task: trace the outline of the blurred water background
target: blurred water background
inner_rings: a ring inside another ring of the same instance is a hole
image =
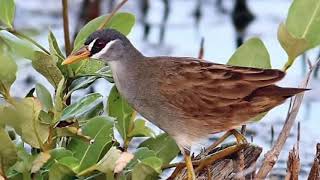
[[[237,33],[232,21],[232,14],[236,0],[129,0],[122,10],[136,14],[137,22],[129,37],[133,44],[146,55],[152,56],[157,55],[188,56],[197,57],[202,36],[205,40],[205,49],[204,58],[213,62],[226,63],[236,49],[239,35],[244,35],[244,40],[253,37],[260,37],[265,44],[270,54],[273,68],[282,68],[286,60],[286,55],[277,40],[277,27],[285,19],[291,0],[247,0],[247,6],[255,17],[251,24],[246,28],[245,32]],[[61,1],[53,0],[16,0],[17,5],[15,27],[31,36],[46,47],[48,47],[47,37],[49,30],[53,31],[60,45],[64,45],[63,36],[63,24],[61,14]],[[304,102],[297,119],[301,124],[300,158],[301,162],[301,177],[305,179],[313,161],[316,143],[320,142],[319,103],[319,80],[314,76],[310,85],[313,91],[307,92]],[[286,117],[289,102],[272,110],[262,121],[248,125],[248,137],[252,137],[254,143],[263,147],[264,153],[272,146],[272,130],[276,138],[281,129]],[[12,89],[13,96],[22,97],[38,82],[45,84],[53,92],[53,88],[33,69],[27,60],[19,60],[19,69],[17,79]],[[301,57],[288,72],[284,80],[279,83],[284,86],[298,86],[302,81],[307,70],[305,60]],[[288,140],[272,173],[276,179],[282,179],[286,173],[286,163],[289,151],[296,142],[296,125]],[[69,0],[70,28],[73,35],[86,20],[79,18],[84,11],[81,0]],[[90,91],[95,91],[107,96],[112,85],[104,80],[99,80],[89,89],[76,93],[73,98],[74,99]],[[91,16],[108,12],[117,1],[109,0],[96,0],[99,5],[97,9],[91,11]],[[315,49],[304,56],[312,61],[318,58],[319,49]],[[202,144],[210,144],[209,140]],[[155,128],[156,132],[161,131]]]

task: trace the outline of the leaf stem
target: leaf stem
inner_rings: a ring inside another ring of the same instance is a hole
[[[71,52],[72,48],[71,45],[69,29],[69,25],[68,8],[68,0],[62,0],[63,14],[63,22],[64,36],[65,46],[66,56],[68,56]]]
[[[22,33],[12,29],[7,29],[7,31],[26,40],[33,44],[44,52],[48,55],[50,55],[50,52],[48,51],[42,46],[34,40]]]

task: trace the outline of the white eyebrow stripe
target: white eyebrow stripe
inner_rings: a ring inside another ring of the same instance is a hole
[[[97,39],[94,39],[88,46],[88,50],[91,51],[93,46]]]
[[[113,41],[108,42],[106,46],[101,50],[97,53],[96,53],[92,56],[91,57],[91,58],[96,59],[100,59],[108,50],[112,45],[113,44],[114,44],[116,40],[111,40]]]

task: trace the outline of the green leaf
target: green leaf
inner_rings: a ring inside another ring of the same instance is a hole
[[[54,163],[65,157],[69,157],[73,156],[73,155],[72,151],[68,150],[64,148],[60,147],[61,148],[56,148],[51,150],[50,152],[51,158],[45,163],[44,167],[47,169],[51,167]]]
[[[52,124],[56,124],[60,119],[62,114],[62,112],[64,108],[64,101],[63,101],[65,86],[66,86],[65,82],[65,78],[63,76],[61,80],[62,81],[60,81],[56,90],[55,99],[55,108],[54,119],[52,123]]]
[[[106,173],[106,174],[114,171],[116,165],[116,161],[120,158],[122,152],[115,147],[112,147],[104,156],[97,164],[95,169],[100,171],[101,172]]]
[[[158,174],[153,168],[149,166],[142,163],[141,163],[134,167],[134,168],[132,172],[132,180],[155,180],[159,179]]]
[[[50,168],[49,173],[49,180],[54,180],[52,179],[61,180],[66,180],[75,179],[74,175],[76,174],[67,166],[59,163],[56,163]]]
[[[2,94],[4,96],[9,96],[10,88],[16,78],[17,66],[10,54],[9,54],[4,46],[0,45],[0,94]],[[1,44],[1,39],[0,42]]]
[[[89,94],[84,97],[77,102],[67,107],[63,110],[61,120],[65,120],[73,118],[78,118],[88,112],[96,108],[102,101],[102,95],[98,93],[91,93],[93,94]]]
[[[135,22],[135,16],[129,13],[118,13],[113,16],[109,22],[105,27],[106,28],[112,28],[117,30],[123,34],[128,35],[131,30]],[[83,27],[79,32],[74,42],[74,50],[78,50],[84,43],[87,37],[98,29],[98,28],[106,18],[107,14],[99,17],[92,20]]]
[[[32,65],[34,68],[36,70],[41,74],[52,84],[54,88],[57,88],[59,83],[61,80],[63,76],[62,73],[54,61],[51,56],[39,51],[36,51],[35,54],[35,58],[32,62]]]
[[[229,60],[227,64],[229,65],[238,66],[248,67],[265,68],[271,68],[270,57],[268,52],[262,41],[258,38],[251,38],[238,48],[237,50],[232,56]]]
[[[0,21],[2,21],[7,27],[12,28],[13,28],[13,24],[15,12],[15,4],[14,0],[0,0]]]
[[[306,39],[301,38],[297,38],[293,36],[292,35],[288,30],[285,24],[281,23],[278,30],[278,39],[281,45],[286,52],[289,58],[289,60],[291,60],[288,64],[288,65],[293,63],[294,59],[305,52],[309,47],[308,43],[306,40]]]
[[[180,151],[179,147],[177,146],[175,142],[169,135],[164,133],[159,135],[154,138],[150,138],[146,140],[139,145],[139,148],[146,147],[150,150],[152,150],[155,152],[156,156],[160,158],[164,164],[168,164],[177,156]]]
[[[145,120],[141,119],[138,119],[134,121],[134,124],[133,129],[128,135],[128,137],[153,137],[155,136],[154,132],[150,128],[145,125]]]
[[[91,137],[94,141],[92,144],[86,143],[80,140],[73,138],[67,148],[74,153],[74,157],[80,160],[79,168],[77,168],[77,172],[80,172],[90,167],[98,162],[102,152],[106,152],[111,146],[112,141],[113,137],[113,122],[110,118],[105,116],[96,117],[88,121],[88,122],[82,129],[83,134]]]
[[[17,150],[14,143],[11,140],[9,136],[5,130],[1,127],[0,128],[0,139],[1,143],[0,150],[0,169],[4,170],[6,172],[10,166],[14,165],[18,158],[17,155]]]
[[[5,30],[0,30],[0,37],[10,49],[10,51],[13,55],[17,55],[17,56],[21,57],[31,60],[35,59],[34,58],[34,53],[35,51],[32,44],[26,41],[19,38]]]
[[[155,156],[155,153],[151,151],[146,148],[141,148],[135,155],[136,160],[135,158],[133,161],[137,161],[136,162],[132,170],[132,180],[149,179],[158,179],[159,172],[160,174],[161,172],[162,160]],[[146,154],[144,155],[141,153],[145,152]]]
[[[50,30],[48,37],[49,46],[50,54],[52,58],[65,77],[68,77],[69,72],[68,71],[68,66],[65,66],[61,65],[61,64],[65,58],[65,57],[61,51],[58,44],[56,39],[53,33]]]
[[[94,83],[95,80],[99,78],[98,77],[92,76],[88,77],[81,77],[73,81],[69,87],[69,91],[68,93],[70,94],[74,92],[75,91],[82,89],[84,89],[88,87],[93,83]]]
[[[36,88],[36,93],[39,100],[46,111],[48,111],[52,109],[53,108],[53,104],[51,95],[49,91],[42,85],[41,84],[37,84],[35,88]]]
[[[28,143],[31,147],[39,148],[47,140],[49,133],[49,126],[42,123],[38,119],[41,108],[41,104],[35,100],[37,99],[31,98],[26,98],[19,101],[13,101],[13,107],[5,107],[6,119],[5,120],[6,124],[14,128],[17,134],[19,134],[24,142]]]
[[[320,44],[320,35],[319,37],[320,29],[320,1],[316,0],[294,0],[289,10],[286,22],[286,27],[288,28],[288,32],[290,32],[293,36],[297,38],[306,39],[310,48],[312,48]]]
[[[96,72],[105,67],[106,65],[101,61],[93,59],[88,59],[90,60],[85,60],[80,62],[73,65],[72,64],[72,69],[73,69],[76,76],[81,75],[91,74]]]
[[[134,124],[133,123],[133,115],[134,111],[124,98],[121,97],[115,85],[111,90],[109,95],[108,102],[108,109],[107,111],[109,115],[116,118],[116,127],[124,140],[125,142],[128,137],[128,134]]]
[[[126,170],[127,169],[130,170],[140,162],[147,158],[152,157],[157,157],[156,153],[152,150],[149,150],[149,149],[145,147],[142,147],[138,149],[137,150],[134,154],[134,157],[127,166]]]

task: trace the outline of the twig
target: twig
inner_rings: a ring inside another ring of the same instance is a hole
[[[204,37],[201,38],[201,39],[199,51],[198,55],[198,59],[203,59],[204,53]]]
[[[129,0],[124,0],[118,4],[115,9],[113,9],[111,13],[110,12],[110,16],[109,14],[100,26],[99,26],[98,30],[100,30],[104,28],[108,23],[117,11]]]
[[[298,94],[294,100],[293,103],[291,110],[286,119],[286,121],[277,139],[277,140],[271,150],[266,153],[265,158],[257,174],[256,178],[259,179],[265,179],[266,177],[272,169],[276,162],[280,153],[280,152],[283,148],[284,144],[286,141],[289,135],[298,113],[300,107],[302,103],[304,92],[303,92],[299,94]],[[318,66],[319,62],[319,60],[318,59],[314,66],[310,67],[310,69],[304,81],[301,86],[302,88],[306,88],[308,84],[311,75],[316,66]]]
[[[320,177],[320,143],[318,143],[316,147],[316,155],[311,169],[308,177],[308,180],[318,180]]]
[[[68,10],[68,0],[62,0],[63,14],[63,22],[64,36],[65,46],[66,56],[68,56],[71,52],[72,48],[71,45],[69,29],[69,25]]]

